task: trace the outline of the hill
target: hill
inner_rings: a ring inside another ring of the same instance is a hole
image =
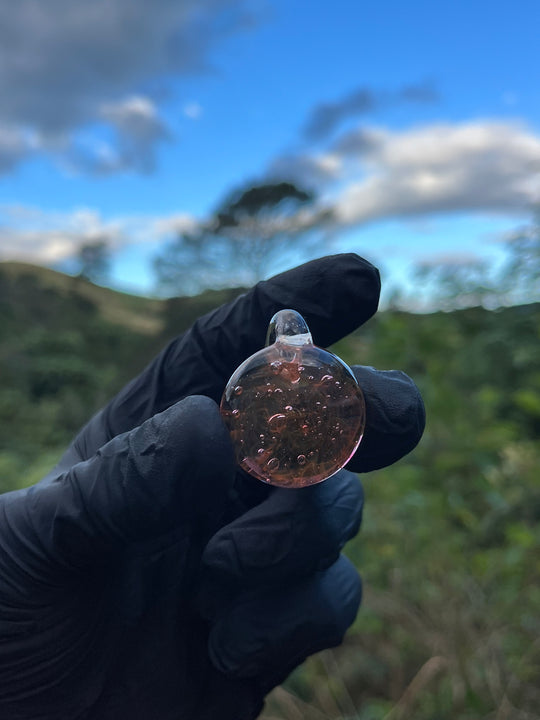
[[[55,459],[76,431],[126,382],[139,371],[172,336],[185,330],[195,318],[238,294],[239,290],[206,292],[199,296],[161,300],[131,295],[95,285],[80,277],[73,277],[45,268],[19,263],[0,263],[0,422],[4,430],[0,440],[0,490],[12,487],[13,483],[31,482],[38,478],[45,465]],[[32,469],[22,474],[21,467]]]
[[[1,262],[0,267],[0,298],[2,314],[12,318],[16,322],[25,318],[16,313],[17,308],[22,312],[32,313],[36,319],[43,319],[43,313],[54,314],[61,304],[63,317],[70,314],[70,305],[74,305],[73,310],[84,308],[83,313],[92,309],[98,311],[104,321],[125,326],[136,332],[154,334],[161,329],[162,301],[123,293],[93,284],[82,277],[66,275],[48,268],[17,262]]]

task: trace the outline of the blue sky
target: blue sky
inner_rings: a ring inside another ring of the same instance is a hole
[[[289,179],[311,189],[336,212],[333,250],[356,250],[382,266],[386,283],[406,282],[412,267],[419,262],[470,262],[477,258],[501,258],[505,234],[531,220],[532,206],[540,200],[540,6],[534,1],[368,2],[307,0],[96,0],[0,1],[0,90],[4,99],[0,112],[0,257],[62,267],[84,242],[105,237],[114,249],[112,281],[122,288],[144,293],[154,291],[151,258],[174,233],[203,220],[235,188],[272,179]]]

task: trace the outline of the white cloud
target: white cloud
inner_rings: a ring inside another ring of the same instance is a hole
[[[282,169],[297,181],[315,182],[320,192],[332,197],[337,225],[353,225],[381,219],[421,217],[438,213],[459,212],[522,213],[540,200],[540,136],[519,125],[490,121],[477,121],[459,124],[440,124],[417,127],[404,131],[392,131],[382,128],[361,128],[337,138],[326,155],[302,155],[278,159],[270,169],[270,174],[274,174],[276,168]]]
[[[89,242],[104,240],[113,252],[127,245],[159,242],[179,232],[191,229],[195,224],[195,219],[187,214],[156,217],[152,216],[134,216],[105,219],[97,211],[87,208],[79,208],[69,212],[54,212],[22,205],[0,206],[0,261],[14,260],[40,264],[55,264],[75,257],[80,247]]]
[[[17,260],[41,264],[50,264],[64,260],[75,255],[80,247],[86,243],[99,240],[106,240],[110,247],[114,249],[120,246],[125,239],[120,224],[115,221],[105,221],[94,211],[82,208],[69,213],[47,212],[38,208],[21,206],[6,206],[0,209],[0,260]]]
[[[339,223],[350,224],[381,218],[422,215],[440,212],[484,211],[499,213],[523,211],[540,198],[540,138],[522,127],[492,122],[477,122],[458,125],[443,124],[423,127],[399,133],[380,132],[379,137],[358,159],[365,176],[361,179],[350,183],[336,200],[335,210]]]
[[[0,0],[0,24],[3,40],[0,45],[0,172],[6,172],[36,149],[23,141],[21,133],[31,131],[39,139],[38,148],[50,152],[56,149],[58,142],[63,149],[74,132],[100,121],[110,123],[117,134],[116,162],[108,170],[147,169],[153,155],[148,152],[149,134],[154,144],[163,126],[156,113],[147,114],[144,104],[167,96],[178,76],[203,72],[209,69],[208,55],[215,44],[228,34],[249,25],[253,15],[249,0],[161,0],[152,5],[145,0],[47,0],[46,4],[32,0]],[[134,106],[133,98],[142,95],[147,99]],[[135,151],[142,151],[142,158],[132,161]]]
[[[165,123],[161,118],[157,107],[149,97],[134,95],[113,103],[103,104],[99,110],[99,119],[113,130],[113,139],[109,142],[96,139],[95,135],[83,136],[83,141],[76,137],[69,150],[69,162],[74,170],[87,172],[98,175],[105,175],[128,170],[136,170],[147,173],[154,169],[156,161],[156,151],[161,142],[171,138],[170,133]]]

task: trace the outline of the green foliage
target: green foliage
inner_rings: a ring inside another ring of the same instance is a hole
[[[336,672],[330,672],[316,660],[309,661],[300,672],[303,683],[290,679],[286,704],[282,692],[272,696],[266,716],[293,720],[296,716],[312,720],[362,719],[467,720],[506,718],[540,719],[540,458],[538,400],[540,389],[540,304],[490,311],[472,307],[458,312],[421,315],[387,312],[370,321],[367,327],[335,347],[345,359],[384,368],[400,367],[414,377],[423,392],[427,411],[427,429],[419,448],[394,466],[363,477],[367,504],[362,531],[346,550],[362,574],[365,589],[363,607],[343,646],[332,652]]]
[[[441,263],[423,262],[416,269],[415,295],[414,302],[418,302],[418,295],[427,290],[432,302],[436,299],[438,307],[448,310],[479,305],[492,308],[540,301],[540,205],[536,205],[531,223],[512,233],[504,239],[505,257],[499,267],[480,260],[457,260]],[[402,298],[398,292],[398,301]]]
[[[312,256],[314,248],[329,245],[324,233],[325,222],[329,219],[329,211],[322,209],[310,209],[315,199],[311,193],[286,182],[250,186],[235,192],[221,203],[210,217],[172,240],[155,256],[154,265],[158,288],[181,296],[212,287],[229,287],[233,285],[250,285],[265,277],[270,270],[277,272],[283,270],[288,261],[294,263],[298,258]]]
[[[143,321],[138,331],[124,323],[110,321],[114,317],[112,296],[119,294],[92,286],[92,290],[105,295],[106,312],[101,306],[102,298],[95,302],[87,296],[88,283],[74,278],[64,278],[65,283],[56,282],[56,276],[13,267],[8,264],[0,267],[0,310],[4,321],[0,326],[0,424],[3,430],[0,440],[0,489],[5,491],[38,480],[33,468],[42,466],[44,475],[51,467],[44,467],[43,458],[57,457],[80,427],[135,373],[140,370],[158,348],[158,333],[149,338]],[[122,297],[116,301],[116,314],[130,323],[129,303]],[[155,310],[150,300],[146,311],[150,320]]]
[[[78,253],[78,257],[79,273],[81,277],[93,282],[101,282],[106,279],[110,271],[110,250],[109,243],[103,239],[98,239],[86,243],[81,246]]]
[[[264,717],[268,720],[529,720],[540,719],[540,444],[540,304],[531,304],[491,311],[476,307],[453,312],[415,315],[394,311],[382,313],[334,348],[346,361],[406,370],[420,386],[427,408],[427,432],[418,448],[395,466],[365,476],[366,506],[362,532],[346,549],[364,579],[364,605],[343,646],[311,659],[271,696]],[[233,297],[238,291],[218,291],[159,303],[112,294],[102,296],[85,283],[52,284],[31,273],[11,275],[0,268],[0,426],[0,492],[37,481],[54,464],[76,430],[174,334],[185,329],[197,316]]]

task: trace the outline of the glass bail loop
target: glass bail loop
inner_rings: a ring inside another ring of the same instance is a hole
[[[276,312],[270,322],[267,333],[265,346],[267,347],[277,342],[296,345],[304,345],[313,344],[312,337],[306,322],[302,316],[294,310],[290,309],[286,309]]]

